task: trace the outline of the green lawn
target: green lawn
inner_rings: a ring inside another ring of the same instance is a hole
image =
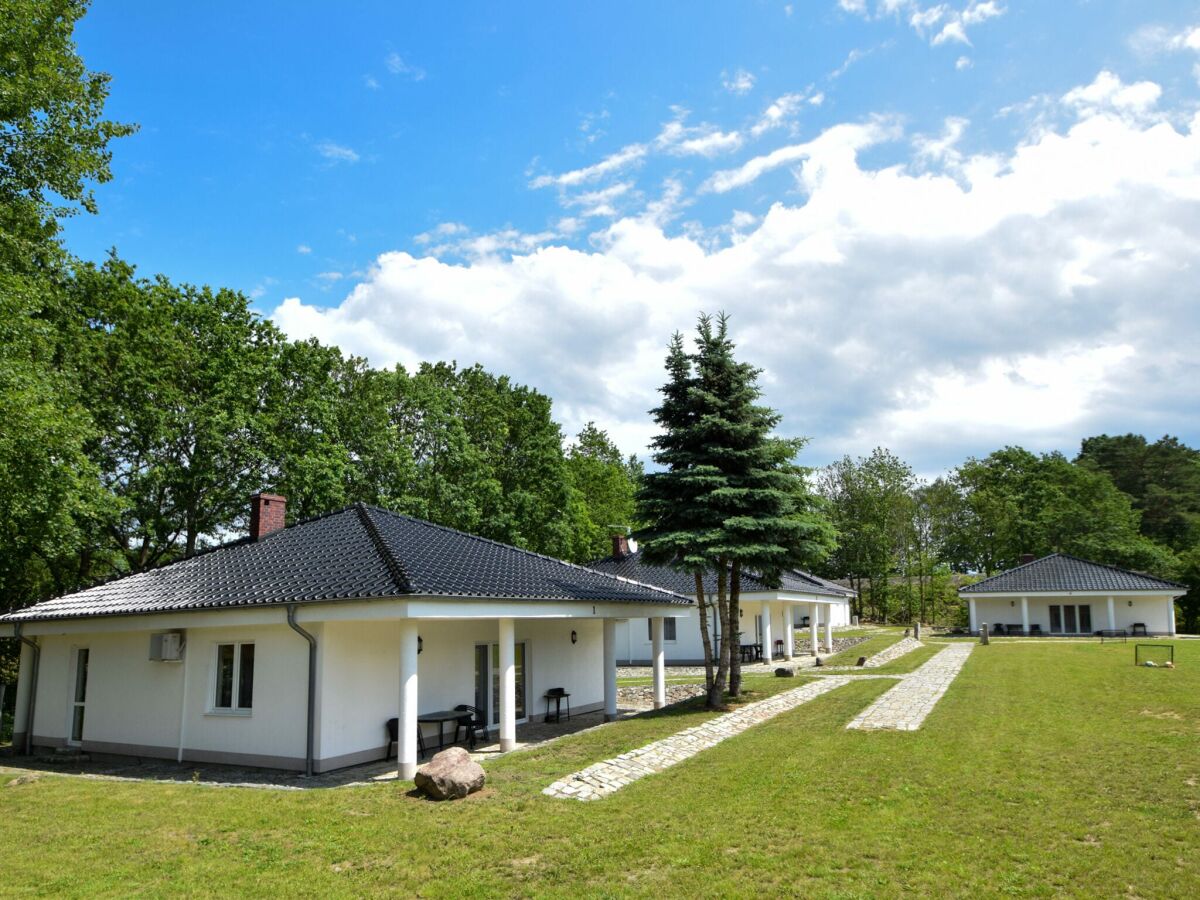
[[[902,631],[897,630],[888,632],[874,633],[864,641],[847,649],[823,658],[824,662],[829,665],[853,665],[860,656],[873,656],[896,643],[904,637]]]
[[[335,895],[386,892],[439,896],[811,894],[842,897],[995,895],[1197,896],[1200,877],[1200,642],[1178,642],[1176,671],[1135,669],[1131,645],[1000,643],[978,649],[920,732],[910,733],[849,732],[845,722],[892,683],[883,679],[858,680],[597,803],[583,804],[542,797],[539,791],[558,776],[705,718],[697,708],[622,722],[490,763],[488,789],[467,801],[440,805],[412,798],[395,785],[301,792],[104,782],[58,777],[0,790],[0,832],[4,893]],[[763,677],[751,685],[763,693],[803,682]]]

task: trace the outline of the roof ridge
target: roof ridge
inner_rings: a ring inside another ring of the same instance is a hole
[[[476,541],[489,544],[554,563],[566,567],[596,574],[619,581],[632,584],[675,597],[685,596],[657,586],[605,572],[586,566],[566,561],[550,555],[540,553],[451,527],[370,504],[363,503],[362,507],[423,526],[448,532]]]
[[[403,565],[391,552],[370,515],[367,504],[358,501],[354,506],[359,518],[368,534],[374,548],[386,566],[398,593],[407,594],[412,592],[411,581],[406,570]]]

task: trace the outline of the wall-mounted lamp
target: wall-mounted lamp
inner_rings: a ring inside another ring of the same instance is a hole
[[[578,636],[576,631],[572,630],[570,634],[570,638],[573,645],[577,643]]]
[[[1010,607],[1015,607],[1015,600],[1010,600]]]
[[[423,651],[423,639],[418,635],[418,655]]]
[[[1133,603],[1132,600],[1128,600],[1128,606],[1131,607],[1132,607]]]

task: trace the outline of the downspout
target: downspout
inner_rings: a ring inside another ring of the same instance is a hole
[[[39,643],[22,635],[22,622],[14,623],[14,633],[20,642],[31,648],[32,656],[30,686],[27,702],[25,746],[24,752],[26,756],[32,755],[34,717],[40,659],[40,648]]]
[[[306,729],[306,766],[305,771],[307,776],[313,776],[314,758],[315,703],[316,685],[316,665],[317,643],[316,638],[310,633],[297,624],[295,618],[296,604],[288,604],[287,609],[287,624],[296,632],[306,639],[309,645],[308,662],[307,724]]]

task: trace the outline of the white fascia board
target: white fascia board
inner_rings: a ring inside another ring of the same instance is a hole
[[[1155,591],[1115,591],[1043,591],[1007,592],[980,592],[958,593],[961,600],[980,599],[1018,599],[1025,597],[1032,599],[1062,597],[1110,597],[1126,599],[1149,598],[1179,598],[1186,594],[1187,590],[1171,589]]]
[[[298,622],[393,620],[403,618],[446,619],[628,618],[688,616],[695,607],[676,604],[548,601],[434,597],[406,598],[355,601],[347,600],[297,603]],[[202,628],[261,626],[286,623],[286,603],[259,606],[126,615],[99,616],[27,621],[22,624],[25,636],[136,631],[160,631]],[[1,623],[0,628],[7,628],[11,636],[12,623]]]

